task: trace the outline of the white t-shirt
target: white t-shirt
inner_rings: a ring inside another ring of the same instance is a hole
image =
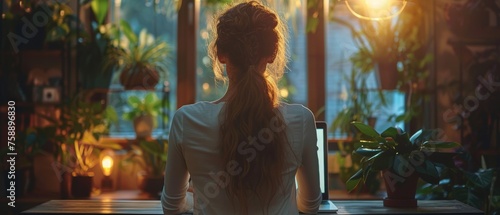
[[[219,138],[219,114],[225,103],[198,102],[198,103],[181,107],[175,114],[172,120],[172,125],[169,136],[169,145],[165,176],[165,185],[161,197],[162,206],[165,214],[176,214],[186,212],[194,212],[194,214],[237,214],[238,210],[232,203],[233,197],[228,196],[223,188],[227,185],[224,179],[230,174],[235,174],[238,169],[237,162],[226,164],[222,163]],[[270,204],[267,214],[277,215],[282,214],[315,213],[317,212],[321,199],[318,168],[315,124],[314,117],[310,110],[301,105],[281,103],[279,109],[285,120],[288,140],[293,153],[288,149],[287,154],[286,170],[282,172],[285,191],[279,191]],[[266,207],[260,204],[257,198],[250,196],[248,198],[249,214],[262,214]],[[248,148],[241,151],[243,156],[253,156],[252,154],[259,152],[258,148],[253,150]],[[191,177],[194,193],[187,192],[189,179]],[[295,178],[296,174],[299,189],[296,191]]]

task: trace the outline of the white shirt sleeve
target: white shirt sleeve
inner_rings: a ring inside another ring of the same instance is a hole
[[[305,109],[303,125],[304,145],[302,156],[302,165],[299,167],[296,175],[298,184],[297,201],[297,206],[300,212],[308,214],[316,214],[322,199],[321,198],[321,194],[319,182],[319,176],[317,151],[318,149],[316,144],[317,138],[315,122],[313,114],[307,109]]]
[[[178,214],[191,211],[193,207],[193,195],[186,195],[188,187],[189,174],[187,168],[184,158],[184,155],[180,143],[182,143],[183,136],[183,115],[181,111],[177,111],[172,120],[172,126],[169,135],[168,149],[164,181],[164,186],[161,197],[161,201],[164,214]]]

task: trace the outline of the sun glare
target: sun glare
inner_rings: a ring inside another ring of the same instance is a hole
[[[365,3],[368,8],[375,10],[379,10],[387,8],[389,5],[389,1],[391,0],[365,0]]]

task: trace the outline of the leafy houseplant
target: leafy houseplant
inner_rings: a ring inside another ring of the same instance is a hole
[[[138,164],[143,171],[140,172],[139,186],[144,192],[148,193],[152,196],[158,197],[157,196],[163,186],[164,181],[163,180],[164,173],[167,156],[168,144],[168,139],[160,137],[154,140],[139,140],[137,144],[133,144],[130,149],[125,161],[130,162],[134,162]]]
[[[136,139],[145,139],[151,136],[153,129],[157,126],[157,122],[156,117],[161,113],[162,109],[162,104],[161,100],[157,97],[155,93],[151,92],[142,98],[142,99],[135,95],[129,96],[127,101],[130,109],[124,113],[123,118],[127,120],[133,121],[134,125],[134,130],[136,134]]]
[[[362,123],[354,122],[352,124],[361,134],[361,139],[355,145],[355,153],[364,157],[361,160],[361,169],[352,176],[347,182],[347,188],[350,192],[360,184],[370,183],[369,178],[382,171],[384,180],[387,190],[388,197],[384,201],[384,206],[393,207],[417,207],[417,202],[415,199],[415,195],[417,183],[419,177],[425,181],[434,184],[439,183],[439,179],[438,166],[443,166],[447,160],[440,159],[436,159],[435,156],[450,158],[449,155],[455,155],[448,150],[460,147],[460,144],[453,142],[448,142],[435,140],[438,134],[436,130],[420,130],[410,137],[408,134],[394,127],[390,127],[380,134],[371,127]]]
[[[498,214],[500,211],[500,191],[498,173],[498,169],[490,168],[483,168],[476,171],[468,171],[461,168],[456,169],[451,169],[451,171],[445,171],[445,177],[439,183],[435,185],[427,183],[422,185],[417,191],[417,197],[420,199],[455,199],[479,209],[485,211],[485,214]]]
[[[102,142],[98,140],[102,135],[107,133],[109,123],[115,113],[110,109],[103,110],[100,103],[88,103],[81,101],[76,96],[73,100],[61,107],[61,115],[56,118],[42,115],[42,117],[50,121],[55,129],[51,129],[52,134],[49,134],[51,141],[55,143],[54,153],[54,157],[58,162],[60,173],[62,177],[61,186],[61,194],[63,198],[68,198],[70,189],[73,197],[80,198],[88,198],[92,189],[93,179],[93,172],[90,170],[97,164],[100,149],[105,148],[120,149],[121,147],[117,144],[109,142]]]
[[[385,90],[398,90],[406,93],[406,107],[410,109],[399,115],[394,114],[389,119],[393,119],[397,122],[408,122],[415,119],[422,112],[422,104],[427,96],[425,90],[429,71],[428,67],[434,56],[429,52],[430,36],[428,23],[430,23],[425,14],[429,11],[432,11],[431,4],[428,4],[423,1],[414,1],[405,8],[404,12],[391,19],[374,21],[370,20],[358,19],[358,23],[353,24],[340,17],[332,17],[333,21],[350,29],[354,40],[358,46],[358,50],[352,55],[350,59],[353,65],[365,74],[374,72],[378,80],[380,89]]]
[[[156,39],[143,28],[138,36],[133,31],[131,27],[126,21],[122,20],[120,23],[120,32],[126,37],[122,38],[114,38],[114,42],[115,49],[110,49],[107,55],[107,67],[110,67],[118,69],[120,73],[120,82],[126,90],[153,90],[160,79],[160,74],[166,76],[167,70],[167,66],[166,59],[170,52],[171,48],[164,40]]]

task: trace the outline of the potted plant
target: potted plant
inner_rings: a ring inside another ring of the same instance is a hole
[[[108,132],[109,124],[115,116],[114,110],[110,109],[103,109],[100,103],[88,103],[82,101],[77,96],[73,100],[61,107],[61,115],[56,118],[40,114],[40,116],[51,122],[55,129],[51,130],[50,138],[54,144],[53,152],[57,165],[61,179],[61,194],[62,198],[68,198],[72,196],[76,198],[89,198],[93,185],[93,173],[91,170],[97,163],[100,149],[104,148],[121,149],[120,145],[110,142],[103,142],[99,141],[100,137]]]
[[[106,66],[118,69],[120,73],[120,82],[126,90],[153,90],[159,81],[160,79],[160,74],[166,76],[167,70],[167,65],[166,61],[171,49],[167,42],[160,39],[156,39],[143,28],[137,36],[133,31],[131,27],[126,21],[122,20],[120,23],[120,33],[124,35],[125,37],[114,38],[114,46],[117,48],[111,49],[107,53],[107,59]]]
[[[428,26],[426,26],[425,13],[431,9],[430,6],[419,2],[414,2],[414,4],[407,6],[404,12],[391,19],[372,21],[374,20],[357,19],[359,23],[353,24],[339,17],[332,17],[334,21],[350,29],[355,42],[358,46],[358,50],[352,55],[350,59],[354,66],[365,72],[375,71],[375,74],[379,82],[379,88],[386,90],[404,90],[427,77],[422,73],[426,73],[426,67],[430,61],[427,51],[428,37]]]
[[[420,130],[410,137],[408,134],[397,128],[391,127],[387,129],[380,134],[371,127],[365,124],[357,122],[351,123],[361,135],[360,141],[356,143],[354,153],[363,156],[361,160],[361,169],[356,172],[347,182],[346,186],[349,191],[354,189],[361,184],[371,183],[369,178],[378,173],[382,172],[387,191],[387,197],[384,201],[384,206],[391,207],[417,207],[417,202],[415,196],[418,178],[422,178],[426,182],[434,184],[439,183],[439,179],[438,166],[442,166],[447,161],[451,161],[453,149],[460,147],[461,145],[455,142],[449,142],[437,140],[438,131],[434,130]]]
[[[161,137],[153,140],[140,140],[136,143],[132,144],[128,154],[124,160],[126,162],[133,162],[139,165],[142,171],[141,170],[138,175],[139,181],[138,179],[139,188],[153,197],[157,197],[163,186],[164,173],[167,156],[168,144],[168,139]]]
[[[136,95],[132,95],[128,97],[127,102],[130,108],[123,114],[123,118],[127,120],[133,121],[135,134],[137,139],[146,139],[150,137],[154,128],[157,126],[157,117],[162,110],[162,101],[158,98],[154,92],[151,92],[145,95],[142,99]]]

